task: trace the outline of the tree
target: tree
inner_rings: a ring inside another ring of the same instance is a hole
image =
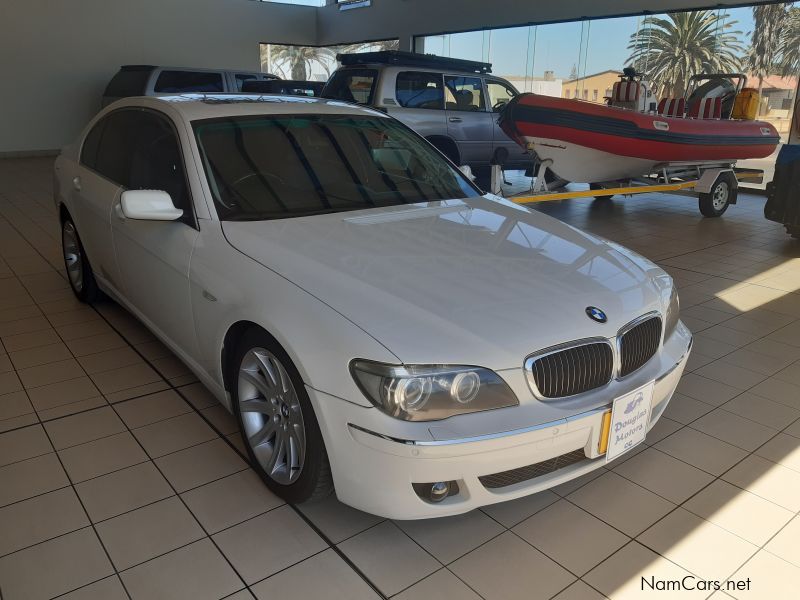
[[[781,44],[783,33],[787,25],[789,13],[783,4],[753,6],[754,27],[751,36],[751,44],[745,60],[745,65],[749,72],[758,78],[758,91],[760,96],[763,91],[764,78],[779,71],[778,63],[781,52]],[[759,104],[759,114],[761,108]]]
[[[577,68],[575,64],[573,64],[570,74],[569,79],[571,81],[576,81],[578,77],[578,73]]]
[[[683,95],[690,76],[707,72],[736,72],[741,68],[739,56],[745,52],[739,38],[741,32],[732,28],[737,22],[727,20],[727,14],[719,15],[709,9],[691,12],[673,13],[664,16],[649,16],[644,19],[642,29],[637,33],[632,34],[628,48],[631,52],[626,65],[635,67],[637,71],[644,72],[656,91],[662,96],[678,97]]]
[[[322,47],[261,44],[261,64],[262,70],[295,80],[307,80],[314,65],[320,66],[328,76],[336,64],[336,55],[340,53],[352,53],[383,50],[396,50],[399,44],[398,40],[385,40],[374,42],[363,42],[338,46]]]
[[[308,75],[314,64],[319,65],[329,76],[331,67],[335,62],[335,52],[330,48],[306,46],[282,45],[275,45],[263,44],[261,48],[261,57],[262,69],[284,77],[288,75],[294,80],[308,80]]]
[[[796,76],[800,71],[800,7],[793,7],[789,9],[788,14],[780,40],[781,50],[781,56],[779,64],[780,74],[785,77]]]

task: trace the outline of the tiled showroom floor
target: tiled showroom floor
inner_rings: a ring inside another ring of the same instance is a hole
[[[721,219],[701,220],[694,199],[656,195],[601,203],[578,200],[541,207],[560,218],[634,248],[664,266],[680,285],[684,319],[697,336],[691,362],[668,411],[637,454],[582,479],[528,498],[437,521],[391,522],[358,512],[331,500],[299,508],[284,505],[264,488],[241,456],[235,423],[176,358],[127,313],[108,301],[91,309],[74,301],[62,273],[58,225],[51,201],[51,159],[0,160],[0,438],[0,582],[3,600],[53,598],[113,600],[296,599],[325,598],[484,599],[707,598],[712,592],[641,593],[641,578],[675,579],[689,573],[704,579],[751,579],[751,592],[735,592],[735,598],[798,598],[800,582],[800,244],[789,239],[780,226],[762,219],[763,197],[746,196]]]

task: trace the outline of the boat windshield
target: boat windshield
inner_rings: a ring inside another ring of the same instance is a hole
[[[224,220],[267,220],[479,196],[480,192],[466,177],[425,140],[402,124],[388,117],[351,114],[315,114],[311,115],[262,115],[218,118],[194,121],[193,126],[206,175],[219,216]]]

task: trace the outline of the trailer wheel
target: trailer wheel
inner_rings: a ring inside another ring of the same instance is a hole
[[[699,196],[699,210],[703,216],[712,218],[721,216],[727,209],[730,204],[735,203],[738,190],[737,189],[735,177],[732,173],[727,172],[720,175],[708,193],[701,193]]]
[[[590,190],[598,190],[605,189],[603,186],[597,183],[589,183]],[[601,196],[595,196],[595,199],[604,201],[607,200],[611,200],[615,195],[603,195]]]

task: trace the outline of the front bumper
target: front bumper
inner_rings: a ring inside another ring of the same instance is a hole
[[[565,417],[526,427],[513,427],[499,433],[481,434],[448,439],[423,439],[376,432],[375,421],[384,417],[377,409],[361,407],[309,388],[309,394],[317,412],[331,464],[338,499],[344,503],[367,512],[395,519],[415,519],[460,514],[478,507],[525,496],[560,484],[603,466],[607,461],[598,451],[602,417],[619,393],[617,388],[603,405]],[[691,333],[681,324],[659,352],[658,372],[642,375],[656,379],[648,431],[662,415],[682,375],[691,347]],[[540,476],[500,488],[487,488],[478,478],[546,461],[581,449],[585,452],[585,459]],[[420,499],[411,484],[456,480],[459,492],[436,504]],[[629,382],[632,390],[640,385],[640,379]]]

